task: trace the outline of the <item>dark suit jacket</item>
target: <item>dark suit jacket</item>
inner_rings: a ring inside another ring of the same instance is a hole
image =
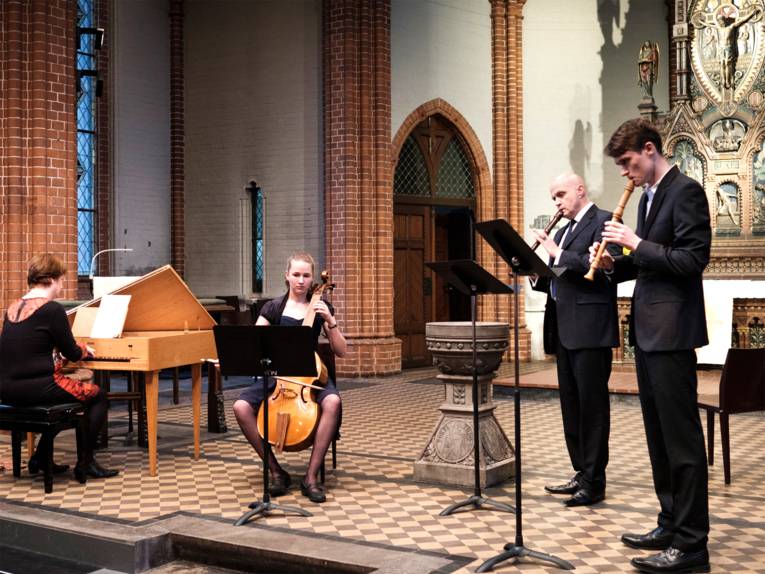
[[[647,198],[644,193],[640,200],[636,233],[642,240],[635,251],[628,256],[617,258],[614,276],[619,281],[635,278],[630,327],[630,343],[638,345],[644,351],[668,351],[693,349],[708,344],[702,281],[702,274],[709,260],[711,241],[710,215],[706,194],[699,183],[683,174],[674,166],[663,178],[656,191],[647,220],[645,218]]]
[[[556,281],[557,302],[553,300],[550,293],[550,281],[541,277],[532,288],[548,293],[544,322],[544,344],[546,354],[556,354],[558,337],[564,347],[572,350],[590,348],[615,347],[619,345],[616,297],[616,284],[602,272],[598,271],[593,282],[583,278],[589,269],[589,248],[593,242],[601,239],[604,222],[611,218],[611,214],[592,205],[572,232],[568,233],[562,246],[563,251],[558,265],[566,270]],[[565,226],[556,233],[554,240],[559,244],[565,230]]]

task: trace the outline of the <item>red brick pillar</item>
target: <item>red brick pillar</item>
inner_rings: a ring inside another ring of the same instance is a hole
[[[185,133],[184,114],[185,110],[184,97],[184,0],[170,0],[170,77],[171,120],[170,125],[171,139],[170,143],[171,195],[171,264],[182,277],[185,272],[185,189],[184,158],[185,152],[184,143]]]
[[[110,106],[110,46],[114,35],[109,26],[109,9],[111,5],[111,0],[97,0],[96,5],[96,13],[97,27],[105,29],[102,48],[96,52],[98,77],[102,82],[102,95],[96,99],[96,127],[97,125],[95,179],[96,225],[96,252],[113,247],[122,247],[122,245],[111,245],[111,193]],[[97,261],[99,275],[107,276],[113,274],[111,257],[100,256]]]
[[[73,297],[76,290],[77,264],[77,213],[75,175],[76,164],[75,85],[75,2],[71,0],[3,0],[0,4],[0,293],[0,304],[3,308],[26,290],[26,265],[33,254],[48,251],[64,258],[70,277],[64,297]]]
[[[390,47],[390,0],[324,0],[323,7],[324,102],[326,262],[338,287],[333,296],[350,348],[349,356],[337,363],[339,374],[350,376],[386,374],[399,371],[401,366],[400,341],[393,336],[393,245],[391,139]]]
[[[518,231],[522,231],[524,218],[523,207],[523,99],[522,10],[526,0],[491,0],[492,44],[493,192],[481,200],[479,219],[484,220],[499,218],[506,219]],[[481,315],[484,320],[508,322],[512,324],[513,312],[512,299],[508,297],[484,297],[481,301]],[[486,243],[482,242],[481,258],[486,268],[502,279],[508,281],[508,265],[495,255]],[[519,344],[521,358],[527,360],[530,356],[530,332],[526,329],[524,296],[520,293],[519,324],[521,328]],[[520,278],[519,283],[526,288],[526,278]]]

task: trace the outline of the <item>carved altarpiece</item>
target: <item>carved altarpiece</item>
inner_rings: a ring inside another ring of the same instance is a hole
[[[664,133],[665,152],[683,171],[703,184],[709,200],[714,237],[711,262],[705,274],[708,279],[765,279],[765,120],[765,3],[761,0],[676,0],[672,41],[677,64],[673,74],[671,111],[656,118]]]

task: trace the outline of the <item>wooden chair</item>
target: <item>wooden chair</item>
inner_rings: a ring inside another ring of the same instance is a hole
[[[711,467],[714,462],[714,412],[719,413],[722,445],[725,484],[731,484],[729,433],[729,415],[733,414],[765,410],[765,348],[753,349],[738,349],[730,348],[721,375],[718,395],[700,395],[697,401],[699,407],[707,411],[708,462]]]

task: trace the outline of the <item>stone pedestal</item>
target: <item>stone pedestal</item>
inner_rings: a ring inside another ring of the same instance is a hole
[[[442,414],[432,434],[414,465],[414,478],[418,481],[467,486],[474,486],[474,444],[472,386],[472,326],[470,322],[443,322],[426,324],[426,344],[440,373],[438,378],[443,381],[445,388],[445,402],[439,407]],[[479,390],[479,463],[481,488],[497,484],[512,476],[514,468],[514,449],[495,417],[492,395],[492,382],[502,357],[508,346],[509,326],[504,323],[478,322],[477,327],[477,370]]]
[[[656,120],[658,107],[656,105],[653,97],[643,97],[640,104],[638,106],[639,113],[642,118],[652,122]]]

